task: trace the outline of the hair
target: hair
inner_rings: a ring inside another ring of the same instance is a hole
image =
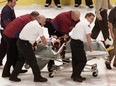
[[[36,20],[39,20],[40,18],[40,16],[38,16],[37,15]]]
[[[29,14],[32,16],[37,17],[39,14],[37,11],[34,11]]]
[[[87,13],[85,16],[85,18],[93,16],[95,17],[96,16],[92,13]]]
[[[12,0],[7,0],[7,2],[12,2]]]
[[[7,2],[12,2],[14,0],[7,0]],[[15,0],[17,1],[19,0]]]

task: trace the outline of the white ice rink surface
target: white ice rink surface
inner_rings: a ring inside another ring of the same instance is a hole
[[[46,67],[41,71],[42,75],[43,76],[47,78],[48,78],[48,82],[42,83],[38,82],[34,82],[33,79],[33,75],[31,69],[29,69],[27,73],[23,74],[21,74],[20,73],[19,78],[21,78],[21,82],[15,82],[9,81],[9,79],[8,78],[4,78],[0,77],[0,81],[0,86],[116,86],[116,68],[112,67],[114,68],[111,70],[107,70],[104,63],[105,62],[104,59],[100,58],[101,59],[95,59],[88,62],[90,64],[92,64],[97,63],[99,72],[97,77],[93,77],[92,74],[92,72],[83,72],[82,75],[83,76],[87,78],[87,80],[82,82],[82,83],[75,82],[70,78],[71,74],[71,68],[61,71],[57,72],[56,73],[54,77],[55,78],[49,78],[48,75],[47,69]],[[85,14],[88,12],[90,12],[94,13],[94,9],[89,9],[88,7],[82,6],[79,8],[74,8],[73,6],[69,7],[70,6],[64,6],[60,9],[55,8],[57,7],[44,8],[43,6],[33,5],[32,6],[28,6],[24,7],[16,6],[15,8],[16,16],[17,16],[32,12],[34,10],[36,10],[40,12],[38,13],[45,15],[47,17],[54,18],[57,14],[62,12],[67,11],[74,9],[79,9],[81,13],[81,19],[83,19]],[[44,28],[45,33],[46,37],[48,37],[47,30]],[[1,75],[3,68],[4,67],[0,68],[0,75],[1,77]],[[99,36],[99,39],[102,39],[102,36]],[[2,8],[3,7],[0,7],[0,11]],[[4,64],[5,62],[6,57],[4,60]],[[93,23],[92,26],[94,25]],[[55,63],[58,64],[60,63]]]

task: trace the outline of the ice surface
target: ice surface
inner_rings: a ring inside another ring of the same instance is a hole
[[[93,77],[92,74],[92,72],[83,72],[82,75],[83,76],[87,78],[87,80],[82,83],[75,82],[70,78],[71,74],[71,68],[67,69],[63,71],[56,72],[55,76],[53,77],[55,78],[49,78],[46,66],[42,71],[42,76],[43,76],[48,78],[48,82],[44,83],[42,83],[38,82],[38,83],[33,81],[33,75],[31,69],[28,70],[28,72],[24,74],[20,74],[19,77],[23,81],[16,83],[18,82],[13,82],[9,81],[9,78],[4,78],[0,77],[0,86],[116,86],[116,68],[112,67],[114,68],[111,70],[107,70],[104,63],[104,61],[101,57],[101,59],[95,59],[88,62],[90,64],[92,64],[97,63],[99,72],[97,77]],[[81,19],[83,19],[85,14],[88,12],[90,12],[95,13],[94,7],[93,9],[89,9],[88,7],[82,6],[79,8],[75,8],[72,6],[64,6],[60,9],[57,8],[53,6],[49,8],[45,8],[44,6],[38,5],[33,5],[31,6],[16,6],[15,9],[16,16],[18,16],[28,13],[33,12],[31,11],[36,10],[41,14],[47,17],[52,18],[53,18],[58,14],[62,12],[67,11],[74,9],[79,9],[81,13]],[[47,29],[44,28],[44,34],[45,34],[47,38],[48,36]],[[99,34],[101,35],[97,38],[102,40],[103,38],[101,34]],[[1,76],[3,68],[1,68],[0,71],[0,76]],[[94,23],[93,23],[91,27],[95,26],[94,25]],[[62,64],[57,62],[56,62],[56,64]],[[2,8],[3,7],[0,7],[0,11]],[[4,64],[5,62],[6,57],[4,60]]]

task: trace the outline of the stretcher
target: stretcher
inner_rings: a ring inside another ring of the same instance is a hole
[[[56,65],[58,64],[53,65],[52,70],[54,71],[50,72],[49,73],[49,77],[53,77],[54,75],[57,71],[61,71],[66,69],[72,67],[71,64],[72,64],[71,61],[71,52],[70,45],[70,41],[69,41],[65,44],[64,42],[58,51],[56,52],[53,50],[51,45],[46,46],[42,44],[40,44],[38,45],[36,50],[35,53],[37,59],[37,63],[41,70],[48,64],[49,60],[53,60],[59,62],[63,63],[60,65]],[[84,44],[87,57],[87,59],[88,61],[93,59],[97,59],[103,57],[101,58],[107,59],[108,55],[108,52],[103,45],[102,42],[98,41],[93,41],[92,43],[93,47],[93,51],[91,52],[89,51],[89,47],[87,43]],[[94,77],[98,76],[98,72],[97,65],[96,63],[91,65],[87,64],[86,65],[83,71],[92,72],[92,74]],[[67,58],[62,59],[61,56],[60,52],[61,53],[62,52],[64,45],[66,48],[65,53],[66,51],[65,57]],[[25,68],[28,68],[28,65],[25,65]],[[63,60],[67,60],[68,58],[68,61],[63,61]]]

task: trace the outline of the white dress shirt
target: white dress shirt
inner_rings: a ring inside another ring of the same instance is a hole
[[[86,18],[85,19],[76,24],[76,25],[72,30],[70,35],[72,39],[78,40],[76,39],[78,39],[84,42],[87,42],[86,35],[90,33],[91,33],[91,31],[90,24]]]
[[[43,31],[43,29],[35,19],[34,21],[32,21],[25,25],[25,26],[22,30],[19,36],[20,39],[29,41],[32,45],[33,45],[33,44],[36,40],[38,37],[44,36]]]

